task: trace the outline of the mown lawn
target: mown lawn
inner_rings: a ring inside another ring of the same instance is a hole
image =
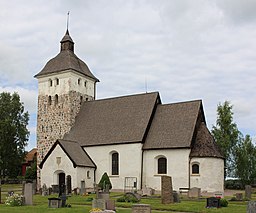
[[[167,205],[161,204],[161,199],[156,197],[152,198],[142,198],[140,202],[146,204],[150,204],[153,211],[153,213],[163,213],[163,211],[173,212],[186,212],[209,213],[213,212],[218,213],[239,213],[246,212],[247,201],[235,202],[229,202],[228,207],[217,209],[209,209],[205,208],[206,203],[206,199],[194,200],[182,199],[181,203],[169,204]],[[88,212],[91,208],[91,203],[90,198],[96,197],[95,195],[83,196],[77,195],[73,195],[68,198],[67,202],[73,206],[70,208],[62,208],[56,209],[48,208],[48,197],[55,197],[58,195],[47,196],[35,195],[33,198],[33,206],[10,207],[3,204],[0,205],[0,212],[9,213],[49,213],[47,212],[56,213],[67,213]],[[131,213],[132,203],[126,203],[116,202],[117,213]],[[111,199],[115,199],[123,194],[119,193],[111,193]],[[256,199],[255,194],[253,196],[254,201]],[[2,201],[4,201],[4,197],[2,195]]]

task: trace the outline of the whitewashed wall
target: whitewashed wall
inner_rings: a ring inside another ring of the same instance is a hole
[[[201,188],[201,191],[213,192],[218,191],[223,191],[224,189],[224,160],[219,158],[211,158],[207,157],[209,158],[192,158],[191,160],[190,167],[191,165],[190,174],[191,172],[190,181],[190,187],[196,187]],[[192,172],[192,164],[194,163],[198,163],[199,165],[199,175],[193,175]]]
[[[167,149],[165,150],[145,150],[144,153],[143,160],[144,158],[143,171],[143,186],[150,187],[156,190],[161,190],[161,175],[157,175],[157,157],[162,156],[166,157],[167,161],[167,175],[172,177],[173,189],[178,191],[180,187],[189,187],[189,157],[190,149]]]
[[[48,95],[53,96],[56,94],[60,95],[65,94],[66,94],[70,91],[76,91],[81,93],[82,94],[86,94],[90,96],[94,97],[95,93],[95,84],[93,80],[89,78],[85,78],[85,76],[78,74],[71,70],[68,70],[57,74],[56,73],[52,75],[51,74],[43,77],[39,77],[38,80],[38,89],[39,95]],[[60,79],[59,80],[59,85],[56,85],[56,78]],[[51,79],[54,85],[50,86],[49,80]],[[79,84],[78,85],[78,81],[79,77],[81,79]],[[84,85],[85,80],[86,82],[86,88]]]
[[[96,175],[96,183],[99,182],[104,172],[107,172],[110,178],[112,185],[112,189],[124,190],[124,185],[125,177],[137,177],[137,184],[138,188],[140,187],[141,173],[142,146],[142,143],[136,143],[134,144],[113,145],[109,145],[90,147],[86,147],[85,149],[97,166]],[[116,176],[111,175],[111,152],[115,151],[119,153],[119,175],[114,175]]]
[[[40,172],[41,172],[41,185],[46,184],[48,188],[52,185],[59,184],[58,181],[58,175],[59,173],[64,172],[66,178],[68,174],[69,175],[71,176],[71,188],[73,189],[77,187],[81,188],[81,181],[85,180],[85,186],[89,188],[93,187],[94,177],[94,169],[92,168],[82,167],[78,167],[74,168],[72,162],[59,145],[57,145],[45,162]],[[61,157],[61,162],[58,166],[57,161],[57,157]],[[87,177],[87,171],[91,172],[90,173],[90,178]]]

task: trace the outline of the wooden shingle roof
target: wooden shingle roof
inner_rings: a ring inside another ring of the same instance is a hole
[[[114,98],[85,102],[81,107],[79,114],[77,115],[75,123],[68,134],[64,136],[64,140],[74,140],[79,142],[81,146],[87,146],[128,143],[143,142],[145,138],[151,122],[157,103],[160,102],[159,94],[156,92],[154,93],[150,93],[135,95]]]
[[[201,101],[200,100],[196,101],[193,101],[178,103],[162,105],[158,105],[152,124],[147,136],[146,141],[143,146],[143,150],[152,149],[179,148],[190,148],[199,112],[201,105]]]
[[[192,146],[190,157],[212,157],[223,158],[223,156],[213,137],[206,126],[205,123],[201,122],[198,129],[196,137],[195,142]]]

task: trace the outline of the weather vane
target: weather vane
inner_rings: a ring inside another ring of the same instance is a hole
[[[69,17],[70,11],[68,11],[67,16],[67,29],[68,31],[69,23]]]

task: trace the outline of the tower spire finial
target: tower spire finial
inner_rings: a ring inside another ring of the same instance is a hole
[[[68,11],[67,16],[67,30],[68,32],[69,22],[69,17],[70,11]]]

